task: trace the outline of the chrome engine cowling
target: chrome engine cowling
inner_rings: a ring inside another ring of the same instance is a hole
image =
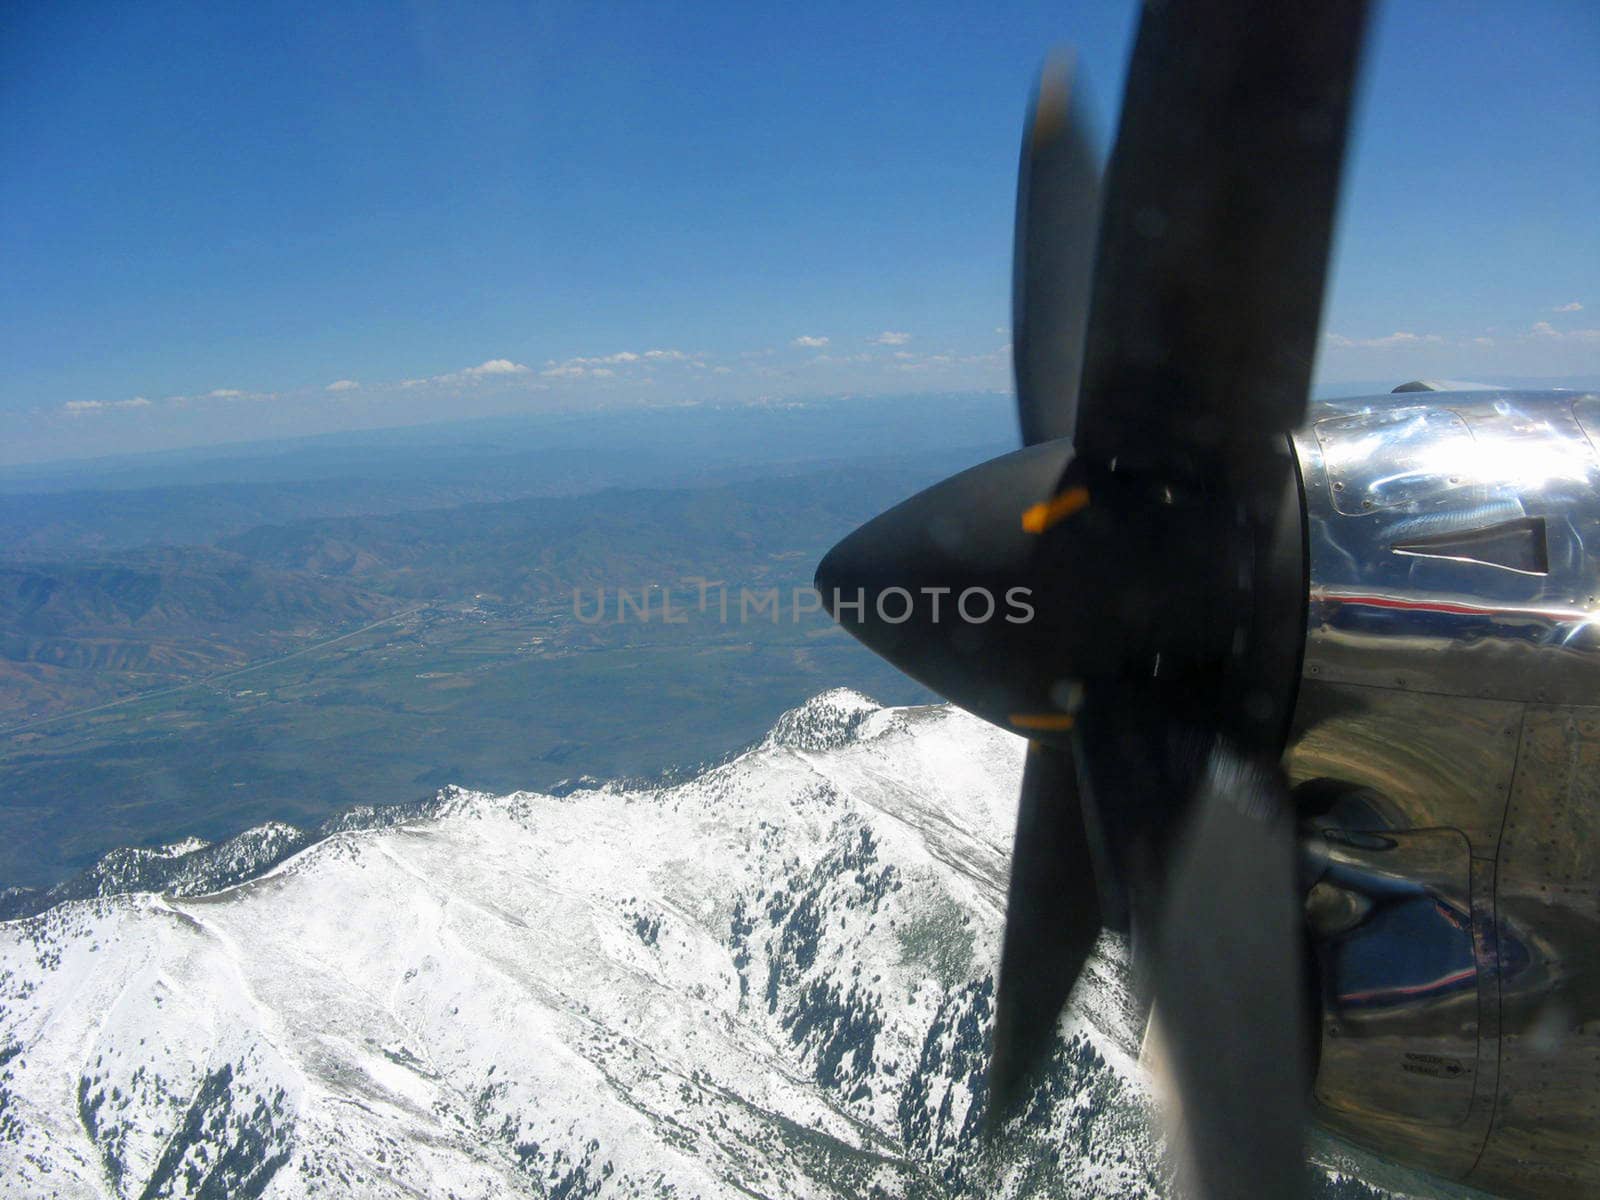
[[[1600,1195],[1600,397],[1570,393],[1468,392],[1322,402],[1293,440],[1303,481],[1309,572],[1308,622],[1301,685],[1286,762],[1297,789],[1315,882],[1306,904],[1322,1023],[1314,1101],[1323,1124],[1386,1155],[1514,1197]]]

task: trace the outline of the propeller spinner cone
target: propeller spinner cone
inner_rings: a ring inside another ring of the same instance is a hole
[[[923,491],[859,528],[832,549],[817,568],[816,585],[830,614],[863,643],[909,675],[975,713],[1008,728],[1049,733],[1066,729],[1072,682],[1065,669],[1070,660],[1074,607],[1063,600],[1074,575],[1075,546],[1057,528],[1087,502],[1087,493],[1070,481],[1071,446],[1064,439],[1031,447],[977,466]]]

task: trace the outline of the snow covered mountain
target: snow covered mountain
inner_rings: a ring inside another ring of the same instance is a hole
[[[0,1194],[9,1197],[635,1197],[1154,1197],[1166,1194],[1135,1063],[1138,1040],[1119,942],[1105,938],[1062,1026],[1056,1069],[1006,1142],[977,1137],[1022,742],[952,708],[882,709],[852,692],[831,692],[786,715],[760,747],[670,788],[599,787],[562,796],[445,791],[434,805],[351,819],[317,842],[278,827],[225,851],[196,844],[109,856],[86,895],[0,926]],[[298,851],[244,881],[242,845],[261,863]],[[1330,1176],[1327,1196],[1379,1195]]]

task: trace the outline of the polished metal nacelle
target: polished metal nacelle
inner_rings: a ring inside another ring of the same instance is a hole
[[[1319,402],[1293,441],[1301,474],[1309,568],[1307,630],[1301,686],[1286,760],[1301,808],[1315,883],[1307,900],[1316,982],[1322,1001],[1315,1109],[1322,1124],[1385,1155],[1510,1197],[1600,1197],[1600,395],[1482,390]]]

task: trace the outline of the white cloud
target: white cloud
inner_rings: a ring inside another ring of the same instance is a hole
[[[547,359],[540,374],[549,378],[616,377],[618,367],[630,367],[636,364],[651,366],[667,362],[686,363],[690,366],[703,369],[705,364],[689,354],[677,349],[652,348],[641,353],[627,350],[605,355],[591,356],[576,356],[563,360]],[[632,376],[635,383],[646,384],[648,379],[636,374]]]
[[[1600,329],[1557,330],[1549,322],[1539,321],[1533,325],[1527,337],[1541,341],[1556,342],[1591,343],[1600,342]]]
[[[891,364],[892,369],[900,371],[916,372],[948,367],[957,362],[956,357],[948,352],[921,357],[911,354],[899,354],[895,356],[898,361]],[[984,356],[969,356],[959,361],[966,362],[980,361]]]
[[[1573,301],[1566,304],[1554,307],[1551,311],[1558,313],[1570,313],[1583,311],[1584,305],[1577,301]]]
[[[625,364],[639,361],[640,355],[630,351],[622,351],[614,354],[602,356],[579,356],[566,360],[569,363],[584,366],[590,366],[612,364]]]
[[[1442,344],[1445,340],[1442,336],[1435,334],[1418,334],[1407,331],[1398,331],[1388,335],[1364,339],[1352,338],[1332,332],[1325,335],[1325,339],[1332,348],[1339,349],[1388,349],[1436,344]]]
[[[141,395],[126,400],[109,402],[94,400],[66,402],[62,407],[64,411],[73,414],[80,414],[99,411],[136,409],[151,407],[151,401]]]
[[[456,371],[428,377],[404,379],[393,385],[373,385],[379,388],[396,386],[403,390],[433,385],[449,386],[476,382],[487,379],[501,379],[530,374],[532,369],[523,364],[502,358],[488,360],[480,364]],[[329,386],[328,390],[348,390],[362,385],[355,381],[342,380]]]
[[[1600,328],[1564,328],[1576,320],[1549,315],[1549,319],[1506,321],[1427,334],[1417,327],[1371,337],[1330,333],[1324,334],[1319,374],[1325,381],[1376,379],[1392,373],[1397,377],[1478,378],[1497,375],[1589,375],[1600,366]]]
[[[490,376],[500,376],[529,373],[530,367],[505,359],[493,359],[476,366],[467,368],[460,373],[465,376],[475,378]]]
[[[924,353],[920,335],[889,329],[867,336],[851,335],[837,348],[828,335],[808,334],[793,338],[789,344],[808,353],[786,354],[782,346],[711,354],[661,346],[638,351],[627,349],[602,354],[533,361],[533,366],[502,357],[444,373],[416,378],[338,378],[326,384],[302,386],[279,393],[228,388],[162,396],[155,401],[158,410],[177,410],[222,402],[233,412],[248,402],[279,400],[297,403],[332,396],[380,400],[402,396],[413,405],[426,398],[467,402],[466,396],[547,390],[555,386],[574,395],[592,389],[598,401],[631,389],[690,389],[695,375],[708,382],[714,375],[753,380],[766,377],[792,382],[825,371],[839,373],[839,382],[864,387],[868,377],[856,378],[862,368],[959,373],[973,366],[987,367],[994,354]],[[84,400],[60,405],[56,412],[86,414],[151,405],[143,397],[128,401]],[[714,389],[727,393],[732,378]]]

